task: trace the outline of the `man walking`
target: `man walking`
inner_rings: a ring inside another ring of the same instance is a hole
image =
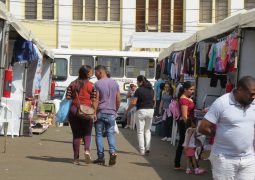
[[[216,180],[255,180],[255,160],[253,144],[254,136],[255,114],[255,79],[250,76],[245,76],[238,81],[237,88],[230,93],[225,94],[216,100],[212,105],[202,121],[198,130],[203,134],[210,136],[215,136],[215,139],[210,157],[212,168],[213,178]],[[216,131],[214,127],[216,124]]]
[[[93,162],[97,164],[103,165],[105,164],[104,153],[103,135],[104,129],[106,130],[107,134],[107,138],[109,146],[109,150],[110,156],[109,165],[115,165],[117,156],[116,151],[115,131],[114,129],[115,123],[116,113],[120,105],[120,93],[118,84],[113,80],[107,77],[107,72],[105,67],[101,65],[98,65],[95,69],[95,74],[98,79],[99,80],[95,83],[95,87],[97,91],[98,106],[97,111],[97,119],[95,123],[96,139],[97,151],[98,159]]]

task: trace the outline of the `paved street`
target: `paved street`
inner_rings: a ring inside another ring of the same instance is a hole
[[[152,141],[152,151],[151,156],[140,156],[137,151],[136,132],[129,130],[120,128],[121,133],[117,136],[118,150],[119,148],[118,154],[117,165],[113,167],[95,165],[93,164],[86,165],[83,160],[83,153],[81,156],[82,161],[80,166],[76,166],[72,164],[72,148],[71,141],[72,135],[69,127],[61,127],[57,128],[50,128],[43,134],[30,137],[16,137],[14,138],[8,137],[7,152],[6,154],[0,153],[0,180],[67,180],[74,179],[79,180],[83,179],[98,180],[111,180],[115,179],[128,180],[161,180],[182,180],[186,179],[193,180],[193,179],[200,180],[211,179],[211,173],[207,173],[199,176],[193,175],[186,175],[184,171],[176,171],[172,170],[173,165],[174,151],[175,149],[167,142],[160,141],[160,137],[153,136]],[[93,135],[92,158],[96,159],[96,149]],[[3,151],[4,137],[0,137],[0,151]],[[209,170],[209,161],[200,163]],[[107,165],[109,157],[107,152],[106,157]],[[104,147],[108,150],[108,145]]]

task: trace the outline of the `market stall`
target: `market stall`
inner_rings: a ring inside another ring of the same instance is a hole
[[[0,133],[3,134],[3,130],[2,126],[3,122],[7,121],[9,125],[7,135],[15,135],[17,136],[30,134],[29,130],[31,126],[31,120],[33,117],[34,113],[37,113],[38,103],[41,100],[46,100],[48,99],[50,83],[50,69],[53,58],[53,53],[28,30],[13,16],[7,11],[5,5],[0,2],[0,31],[2,31],[1,44],[1,68],[0,77],[5,80],[0,82],[0,87],[1,93],[10,90],[9,97],[4,94],[0,93],[1,101],[1,107],[7,107],[11,112],[11,116],[0,118]],[[8,69],[11,73],[12,81],[10,79],[10,87],[3,86],[6,84],[6,75],[4,74]],[[40,89],[43,84],[44,88]]]

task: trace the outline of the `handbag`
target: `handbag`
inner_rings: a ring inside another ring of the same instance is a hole
[[[79,103],[78,110],[77,112],[79,117],[86,119],[92,119],[94,116],[94,112],[95,112],[93,107],[83,104],[80,104],[78,93],[75,91],[77,96],[78,102]]]

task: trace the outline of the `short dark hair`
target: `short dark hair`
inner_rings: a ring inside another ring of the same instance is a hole
[[[101,65],[97,65],[95,68],[95,70],[101,70],[107,72],[107,70],[105,66]]]
[[[250,87],[255,84],[255,79],[253,77],[249,76],[245,76],[243,77],[238,81],[237,85],[237,89],[241,88],[245,90],[249,90]]]

